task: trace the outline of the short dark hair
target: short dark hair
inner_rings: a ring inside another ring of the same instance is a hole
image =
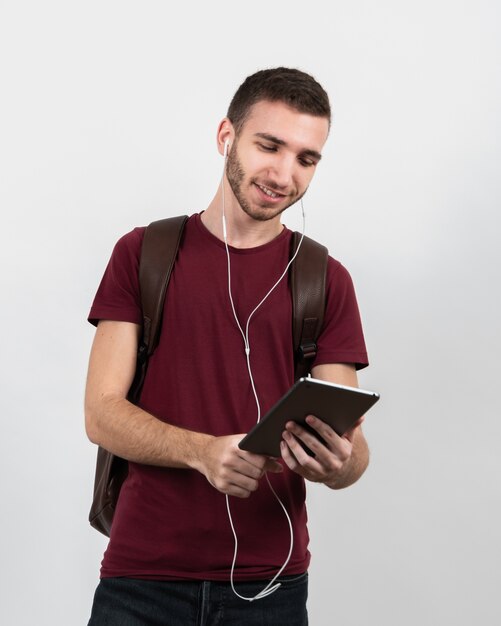
[[[282,102],[300,112],[327,118],[330,126],[331,118],[331,111],[328,95],[319,83],[310,75],[298,69],[279,67],[277,68],[261,70],[246,78],[237,90],[228,108],[227,116],[232,123],[238,136],[250,112],[251,106],[261,101]]]

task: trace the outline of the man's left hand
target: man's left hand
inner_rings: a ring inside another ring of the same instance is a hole
[[[358,434],[363,438],[359,427],[364,418],[359,419],[354,427],[342,436],[338,435],[329,425],[311,415],[306,418],[306,422],[310,428],[317,432],[324,442],[298,424],[291,421],[287,423],[281,444],[281,452],[283,460],[290,469],[312,482],[321,482],[334,489],[347,486],[353,482],[351,475],[357,464],[354,455],[355,440]],[[304,449],[300,442],[304,443],[315,456],[310,456]]]

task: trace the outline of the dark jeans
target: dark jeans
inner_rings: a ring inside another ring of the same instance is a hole
[[[270,596],[251,602],[242,600],[234,594],[229,583],[210,581],[181,582],[161,581],[149,581],[127,578],[106,578],[101,580],[96,590],[89,626],[217,626],[221,625],[252,626],[307,626],[308,620],[306,608],[308,575],[304,574],[297,576],[283,577],[279,579],[282,583],[281,587]],[[253,597],[266,586],[267,581],[235,582],[236,591],[242,596]]]

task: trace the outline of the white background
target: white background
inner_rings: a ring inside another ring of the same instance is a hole
[[[215,129],[240,81],[257,69],[284,64],[312,72],[330,93],[334,111],[334,127],[314,182],[305,199],[308,234],[323,241],[350,270],[355,281],[372,365],[359,376],[362,386],[380,391],[382,399],[367,417],[366,432],[372,451],[371,467],[358,485],[339,493],[315,486],[309,492],[313,560],[309,609],[313,626],[382,624],[396,626],[499,624],[500,536],[499,284],[500,126],[500,5],[495,0],[402,2],[398,0],[206,2],[175,5],[165,1],[0,1],[0,161],[2,340],[0,464],[1,468],[0,623],[8,625],[77,625],[86,623],[106,541],[87,525],[96,451],[84,434],[82,402],[87,359],[94,329],[84,321],[114,242],[122,233],[161,217],[204,209],[216,189],[222,161],[215,148]],[[300,226],[297,207],[284,220],[292,229]]]

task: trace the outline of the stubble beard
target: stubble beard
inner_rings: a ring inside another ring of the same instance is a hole
[[[242,210],[251,218],[258,221],[267,221],[273,219],[302,198],[306,190],[302,194],[293,197],[293,199],[284,206],[278,209],[262,207],[252,207],[247,201],[242,189],[242,184],[245,179],[245,172],[239,159],[237,153],[237,145],[233,144],[227,158],[226,175],[231,188]],[[255,179],[250,179],[249,186],[257,182]]]

